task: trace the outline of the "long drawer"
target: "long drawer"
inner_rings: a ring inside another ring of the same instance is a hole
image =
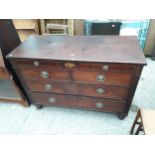
[[[48,93],[34,93],[34,91],[31,95],[31,99],[34,104],[43,105],[51,105],[56,106],[71,107],[76,108],[89,109],[93,110],[102,111],[118,113],[123,111],[126,105],[126,102],[124,101],[108,99],[104,99],[98,98],[88,97],[72,95],[64,95]]]
[[[108,86],[101,84],[85,84],[69,82],[65,81],[66,82],[61,81],[45,80],[28,80],[26,81],[28,86],[31,91],[46,92],[58,93],[67,94],[73,94],[96,97],[111,98],[116,99],[127,100],[129,92],[129,87],[115,86]]]
[[[112,85],[117,85],[128,86],[131,84],[132,78],[132,74],[130,73],[120,73],[106,72],[88,71],[75,70],[73,71],[68,71],[60,69],[55,70],[49,69],[44,68],[44,69],[39,68],[35,69],[33,69],[25,67],[26,68],[19,69],[19,71],[22,75],[22,77],[27,78],[49,79],[56,80],[66,80],[78,82],[87,83],[103,84]]]

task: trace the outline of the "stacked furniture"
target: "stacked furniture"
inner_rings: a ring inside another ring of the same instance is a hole
[[[116,113],[120,119],[123,119],[128,113],[141,73],[143,67],[146,63],[144,55],[139,46],[138,38],[133,36],[128,37],[112,36],[50,36],[32,36],[30,37],[7,56],[13,67],[21,83],[22,83],[30,102],[40,108],[45,105],[69,107]]]
[[[53,35],[53,34],[56,35],[54,34],[67,35],[65,34],[70,35],[74,35],[74,20],[72,19],[41,19],[39,20],[40,26],[40,31],[42,35],[50,34]]]
[[[48,34],[53,35],[68,35],[68,26],[67,25],[57,24],[52,24],[48,23],[46,26],[46,34],[50,35]],[[53,32],[53,30],[55,31],[57,32]]]

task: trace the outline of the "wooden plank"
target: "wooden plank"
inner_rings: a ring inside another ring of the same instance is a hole
[[[15,26],[15,27],[18,31],[20,29],[21,30],[25,30],[23,29],[30,30],[28,29],[33,30],[37,32],[39,31],[38,28],[38,21],[33,19],[14,19],[13,22]]]
[[[145,45],[144,50],[145,55],[150,56],[153,50],[154,50],[155,44],[155,30],[154,32],[155,28],[155,19],[151,19],[150,22],[149,28],[148,31]]]
[[[46,34],[45,33],[45,20],[44,19],[40,19],[39,21],[40,33],[42,35]]]
[[[68,26],[68,35],[73,36],[74,34],[74,20],[72,19],[68,19],[68,24],[67,22]]]
[[[68,30],[70,32],[67,32],[71,35],[75,34],[74,33],[73,28],[74,24],[73,26],[73,20],[72,19],[66,20],[68,19],[40,19],[39,24],[40,22],[40,28],[42,36],[43,35],[47,33],[48,33],[46,29],[46,25],[49,24],[50,24],[65,25],[69,27]],[[51,34],[56,33],[52,31],[52,32],[49,33]],[[57,32],[58,34],[60,33],[58,32]],[[61,31],[60,32],[61,34]]]
[[[39,33],[38,20],[36,19],[14,19],[13,21],[16,29],[21,40],[22,41],[23,41],[29,36],[33,34],[37,34]]]
[[[67,25],[67,19],[45,19],[45,24],[48,23],[54,24],[58,24]]]
[[[74,35],[84,35],[84,20],[82,19],[75,19],[74,22]]]

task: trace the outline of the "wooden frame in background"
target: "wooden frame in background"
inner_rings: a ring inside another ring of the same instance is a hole
[[[0,101],[5,102],[11,102],[11,103],[13,102],[18,103],[24,106],[24,107],[28,107],[29,106],[28,103],[23,95],[19,89],[16,85],[12,78],[11,74],[9,72],[5,67],[5,66],[4,62],[3,57],[0,49],[0,79],[5,80],[10,80],[13,87],[16,92],[16,94],[19,96],[16,98],[5,96],[0,96]],[[1,86],[0,88],[1,90]]]

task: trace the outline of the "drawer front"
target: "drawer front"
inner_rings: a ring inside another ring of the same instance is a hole
[[[27,60],[21,59],[17,59],[14,61],[14,65],[19,68],[22,67],[26,67],[41,68],[39,67],[43,68],[41,67],[48,68],[61,68],[61,62],[59,61],[53,61],[49,60],[51,61],[47,60],[33,60],[29,59]]]
[[[92,83],[102,84],[113,85],[117,85],[130,86],[132,79],[132,74],[128,73],[116,73],[108,72],[110,73],[101,72],[89,71],[91,72],[87,71],[73,71],[72,74],[73,80],[76,81]]]
[[[62,80],[70,80],[70,77],[68,72],[63,70],[51,70],[44,68],[46,69],[39,69],[41,68],[35,69],[33,69],[24,67],[21,69],[19,69],[19,71],[23,78],[34,78],[47,79]]]
[[[34,80],[28,80],[27,83],[28,86],[31,91],[48,92],[56,93],[81,95],[88,96],[96,97],[111,98],[116,99],[127,100],[129,92],[129,87],[113,86],[109,86],[98,84],[85,84],[66,82],[54,82],[50,80],[38,80],[40,81]]]
[[[135,65],[125,64],[117,64],[101,63],[97,63],[89,62],[91,63],[85,62],[62,62],[64,68],[71,69],[76,69],[90,71],[90,70],[93,71],[111,72],[118,72],[129,73],[133,73],[135,70],[136,65],[135,67]]]
[[[123,64],[117,64],[101,63],[81,63],[83,62],[79,63],[79,69],[82,70],[92,70],[97,71],[112,72],[119,72],[132,73],[135,69],[135,65]]]
[[[116,112],[114,113],[122,112],[124,109],[126,105],[126,102],[117,100],[107,99],[96,98],[90,97],[67,95],[54,94],[48,93],[32,93],[31,96],[32,102],[35,104],[46,105],[61,106],[68,107],[72,107],[86,109],[90,109],[99,111]]]

